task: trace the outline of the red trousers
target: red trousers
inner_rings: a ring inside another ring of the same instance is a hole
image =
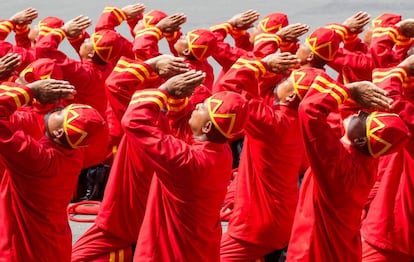
[[[133,256],[132,251],[132,245],[121,239],[112,235],[101,229],[94,224],[91,228],[86,231],[76,242],[73,246],[72,251],[72,262],[82,262],[86,261],[91,262],[127,262],[132,261]]]

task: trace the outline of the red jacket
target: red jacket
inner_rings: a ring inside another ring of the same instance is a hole
[[[379,248],[414,256],[414,229],[413,225],[414,217],[414,205],[413,201],[414,187],[414,143],[412,139],[403,151],[387,156],[380,158],[380,162],[379,175],[381,178],[375,197],[371,203],[368,213],[361,230],[362,235],[367,242]],[[394,68],[392,69],[379,69],[374,72],[373,77],[376,84],[386,90],[394,101],[392,111],[399,114],[409,128],[412,135],[414,131],[414,107],[410,101],[404,96],[405,90],[404,85],[408,77],[405,69],[401,68]]]
[[[299,115],[307,156],[311,167],[306,174],[301,186],[298,205],[295,216],[287,257],[287,261],[316,261],[320,262],[327,261],[357,261],[361,259],[360,216],[365,202],[375,179],[378,161],[341,142],[339,137],[335,134],[327,121],[328,114],[333,111],[349,97],[349,89],[339,85],[325,74],[319,74],[301,103],[299,107]]]
[[[25,87],[9,87],[13,84],[4,84],[0,86],[0,110],[1,114],[0,127],[0,151],[2,161],[7,168],[0,184],[0,250],[0,257],[6,261],[71,261],[72,234],[68,222],[66,209],[77,183],[77,178],[83,166],[84,151],[67,149],[45,137],[37,141],[9,122],[9,118],[18,107],[29,102],[33,97],[31,90]]]
[[[227,143],[223,144],[193,141],[192,145],[165,133],[158,125],[157,121],[162,113],[161,108],[166,107],[167,97],[166,93],[156,90],[142,91],[135,93],[122,121],[126,133],[126,137],[149,163],[155,168],[155,174],[151,186],[144,219],[137,243],[134,261],[219,261],[219,252],[221,233],[221,226],[219,214],[231,173],[231,151]]]
[[[245,128],[245,135],[238,173],[236,177],[234,209],[229,221],[228,232],[231,237],[257,245],[268,247],[270,252],[274,250],[284,248],[288,243],[292,224],[297,202],[299,169],[304,155],[304,147],[299,125],[298,115],[296,109],[285,106],[269,105],[258,99],[250,99],[249,104],[249,120]],[[266,67],[261,61],[241,59],[224,75],[222,86],[229,90],[239,91],[234,86],[243,88],[246,92],[257,87],[259,79],[268,73]],[[258,258],[267,254],[257,254]]]

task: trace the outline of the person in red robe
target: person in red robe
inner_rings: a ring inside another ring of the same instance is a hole
[[[135,93],[122,121],[125,131],[125,138],[133,143],[144,159],[152,164],[155,172],[150,188],[145,215],[138,238],[134,257],[134,261],[219,261],[220,240],[222,231],[219,213],[226,191],[231,172],[231,151],[227,141],[242,131],[247,118],[247,107],[246,100],[239,94],[232,92],[223,92],[215,94],[196,106],[188,122],[193,134],[193,141],[189,143],[170,135],[160,128],[162,109],[166,107],[169,98],[184,98],[192,93],[194,87],[201,83],[204,77],[200,72],[190,72],[173,77],[168,80],[156,90],[143,90]]]
[[[0,261],[70,261],[72,236],[67,217],[66,209],[75,188],[79,172],[83,166],[84,151],[80,149],[96,139],[100,140],[102,132],[105,132],[105,121],[96,110],[87,105],[75,104],[52,111],[45,119],[46,133],[44,137],[39,140],[34,139],[19,127],[10,122],[10,118],[16,110],[22,106],[31,102],[35,98],[43,103],[55,102],[60,99],[69,96],[73,98],[75,92],[72,85],[65,81],[47,79],[28,84],[25,86],[14,83],[1,83],[0,88],[0,151],[2,161],[6,168],[0,184],[0,219],[1,223],[0,232]]]
[[[221,246],[221,261],[255,261],[276,250],[280,250],[287,246],[295,212],[298,195],[298,186],[299,170],[304,157],[304,149],[299,124],[297,109],[300,100],[296,92],[301,92],[300,97],[305,95],[306,89],[295,89],[290,78],[275,87],[275,105],[269,106],[261,99],[250,99],[249,104],[249,119],[245,128],[245,136],[238,173],[235,179],[235,191],[233,212],[230,216],[227,231],[222,237]],[[287,59],[281,63],[287,66],[277,72],[281,73],[288,69],[289,58],[292,66],[296,66],[297,61],[296,56],[284,54],[280,55],[270,55],[261,60],[245,59],[239,59],[224,76],[225,80],[229,74],[235,76],[229,77],[232,81],[223,81],[222,88],[237,91],[241,89],[248,92],[257,88],[260,78],[273,72],[270,66],[275,59]]]
[[[414,189],[413,185],[414,173],[412,168],[414,164],[413,151],[414,150],[412,137],[405,149],[380,159],[380,163],[378,172],[379,180],[373,200],[369,205],[366,217],[364,218],[361,230],[363,252],[362,261],[394,261],[409,262],[414,260],[413,242],[414,236],[414,228],[412,222],[414,217],[412,201]],[[414,56],[411,56],[394,68],[378,69],[374,70],[373,77],[374,83],[385,90],[393,100],[391,111],[399,114],[406,124],[410,129],[411,133],[414,133],[414,120],[413,116],[414,108],[412,101],[405,93],[406,85],[410,77],[412,77],[414,72]]]
[[[368,82],[357,82],[343,86],[327,76],[319,73],[308,86],[301,86],[309,89],[299,106],[299,115],[306,151],[310,166],[302,182],[287,255],[287,261],[359,261],[361,257],[360,220],[362,210],[371,188],[375,181],[379,156],[393,153],[404,147],[410,136],[409,130],[401,119],[396,114],[376,111],[369,113],[362,111],[344,120],[343,127],[345,132],[342,139],[328,121],[329,114],[338,110],[339,106],[350,97],[361,106],[369,108],[389,109],[390,103],[385,91]],[[331,60],[339,45],[334,35],[325,28],[321,28],[314,31],[306,40],[306,46],[302,46],[298,51],[298,59],[312,61],[316,55],[323,64]]]
[[[142,158],[140,152],[124,137],[119,143],[99,212],[95,220],[95,224],[80,237],[73,246],[72,261],[108,261],[122,257],[127,261],[132,260],[133,252],[144,215],[150,185],[154,170],[152,164]],[[116,109],[116,121],[120,123],[134,92],[142,87],[150,87],[147,82],[153,83],[154,75],[165,77],[188,71],[181,59],[164,55],[143,62],[131,61],[123,59],[117,65],[108,84],[108,95]],[[168,107],[181,113],[178,109],[183,104],[172,98],[168,103]]]

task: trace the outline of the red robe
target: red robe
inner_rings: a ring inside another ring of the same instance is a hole
[[[234,241],[222,241],[221,249],[221,261],[234,261],[239,259],[243,261],[257,259],[277,249],[281,249],[287,246],[289,239],[298,197],[298,184],[299,170],[304,154],[304,149],[297,111],[293,108],[285,106],[269,106],[261,100],[253,99],[249,101],[249,120],[245,128],[245,137],[238,173],[236,177],[234,208],[229,220],[228,233]],[[233,84],[248,90],[257,87],[258,82],[257,76],[265,74],[265,65],[258,61],[249,61],[244,60],[236,62],[235,66],[227,72],[223,79],[223,87],[230,89]],[[243,246],[248,243],[243,252],[232,247],[232,242],[236,242]],[[250,245],[261,247],[249,250]],[[226,83],[226,77],[233,81]]]
[[[349,97],[349,89],[337,84],[326,75],[318,75],[299,107],[299,114],[307,156],[311,167],[306,174],[302,183],[287,255],[287,261],[316,261],[321,262],[344,261],[355,262],[361,259],[360,219],[362,210],[370,190],[375,181],[378,161],[343,143],[334,132],[327,121],[328,114],[333,111]]]
[[[70,261],[72,240],[72,235],[67,216],[66,209],[77,183],[77,179],[83,164],[83,152],[78,150],[71,150],[59,145],[48,138],[44,137],[38,141],[27,135],[17,126],[12,125],[8,120],[11,115],[18,107],[31,101],[33,97],[31,90],[25,87],[15,87],[10,89],[11,84],[4,84],[0,86],[0,110],[1,114],[0,127],[0,151],[2,161],[6,167],[6,171],[2,178],[0,186],[0,243],[0,257],[6,261]]]
[[[167,94],[160,91],[153,90],[136,92],[123,118],[123,124],[126,133],[126,137],[142,155],[155,169],[155,175],[152,182],[148,199],[146,212],[137,243],[134,261],[219,261],[219,251],[221,232],[219,213],[230,177],[231,169],[231,152],[228,144],[194,141],[191,145],[164,132],[157,126],[156,122],[167,102]]]
[[[412,139],[403,151],[386,156],[380,159],[380,164],[379,175],[381,178],[375,197],[371,203],[367,216],[363,223],[361,233],[366,242],[378,248],[389,251],[401,253],[410,256],[414,259],[414,205],[413,201],[414,187],[414,143]],[[401,68],[394,68],[392,69],[382,69],[374,71],[374,83],[386,90],[394,101],[392,111],[399,114],[409,128],[411,133],[414,134],[414,107],[411,101],[407,100],[404,94],[405,90],[403,86],[407,79],[407,73],[405,69]]]
[[[73,247],[72,261],[82,261],[100,258],[109,261],[111,257],[122,256],[127,260],[131,255],[131,248],[136,242],[145,212],[146,204],[151,180],[153,175],[154,169],[151,163],[143,159],[141,151],[136,150],[136,146],[124,137],[120,142],[116,153],[100,210],[93,226],[79,238]],[[158,85],[159,78],[147,64],[122,57],[107,81],[108,98],[114,108],[113,112],[114,122],[109,126],[119,125],[133,94],[135,91]],[[167,104],[169,120],[160,121],[160,123],[169,124],[175,131],[175,135],[185,138],[189,137],[188,112],[198,102],[207,96],[200,86],[190,99],[169,99]],[[119,126],[119,134],[111,133],[121,139],[123,132]],[[169,131],[168,125],[162,128]],[[184,124],[187,128],[179,127]]]
[[[83,234],[73,246],[72,261],[84,261],[98,258],[109,260],[112,253],[127,252],[123,255],[126,259],[128,251],[136,242],[145,211],[146,203],[154,168],[147,162],[142,160],[141,153],[127,140],[122,138],[121,120],[135,91],[149,86],[155,79],[160,79],[147,64],[122,57],[106,81],[106,87],[110,107],[114,109],[107,112],[111,136],[113,136],[113,144],[117,149],[112,167],[98,215],[92,228]],[[133,259],[130,251],[130,258]]]

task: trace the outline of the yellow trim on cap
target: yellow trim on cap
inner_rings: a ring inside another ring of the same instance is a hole
[[[301,94],[302,93],[298,91],[300,90],[309,90],[310,87],[305,85],[300,85],[301,81],[305,78],[306,74],[306,72],[294,70],[291,74],[290,77],[296,94],[301,101],[303,98]],[[296,81],[295,76],[299,76]]]
[[[101,41],[103,37],[102,35],[95,32],[95,33],[92,34],[91,41],[93,45],[93,47],[98,56],[105,62],[107,63],[109,62],[108,58],[111,57],[112,51],[113,51],[113,47],[111,46],[98,47],[97,44]],[[100,53],[101,50],[109,50],[108,53],[108,57],[106,58],[103,57]]]
[[[221,134],[227,138],[230,139],[234,137],[235,136],[229,133],[230,132],[231,132],[234,126],[236,119],[236,114],[233,113],[229,114],[217,114],[215,113],[219,108],[222,105],[223,101],[218,99],[213,98],[213,96],[207,99],[208,112],[210,117],[210,118],[214,125]],[[228,132],[226,132],[220,127],[216,121],[215,117],[222,118],[231,118],[229,127]],[[211,103],[213,102],[217,104],[214,108],[211,108]]]
[[[263,19],[259,22],[259,24],[263,32],[267,32],[271,31],[275,29],[277,29],[278,32],[282,27],[282,24],[278,24],[274,26],[270,27],[267,27],[268,22],[269,24],[270,17],[267,17]]]
[[[81,108],[92,108],[92,107],[85,105],[76,106],[72,104],[67,107],[65,112],[63,126],[66,139],[69,145],[73,148],[77,148],[80,143],[85,139],[88,134],[87,132],[76,127],[70,124],[71,122],[80,116],[74,109]],[[81,136],[77,141],[73,142],[69,139],[68,130],[69,129],[70,129],[80,134],[81,134]],[[72,117],[68,119],[69,112],[72,112],[73,116]]]
[[[329,42],[329,41],[325,43],[320,45],[316,48],[317,38],[315,37],[309,37],[305,39],[305,41],[312,52],[316,54],[321,58],[327,61],[332,61],[333,59],[333,54],[331,42]],[[330,52],[328,52],[331,57],[326,57],[322,55],[317,51],[327,46],[329,51]]]
[[[385,124],[381,122],[378,118],[378,117],[385,116],[399,116],[396,114],[388,113],[384,113],[378,114],[378,112],[373,112],[368,116],[366,126],[366,136],[368,139],[368,150],[372,157],[376,158],[382,155],[387,151],[388,151],[392,144],[381,138],[375,135],[375,132],[385,127]],[[376,153],[373,152],[371,142],[371,138],[385,145],[383,149]],[[371,130],[371,126],[372,122],[375,122],[378,126],[375,128]]]
[[[194,45],[194,43],[199,37],[200,36],[192,31],[186,34],[188,35],[186,36],[187,40],[188,46],[192,54],[197,60],[202,61],[206,53],[207,53],[208,47],[207,45]],[[195,49],[201,49],[202,51],[201,55],[199,56],[196,55],[193,50]],[[190,36],[193,36],[191,42],[190,39],[191,39]]]

